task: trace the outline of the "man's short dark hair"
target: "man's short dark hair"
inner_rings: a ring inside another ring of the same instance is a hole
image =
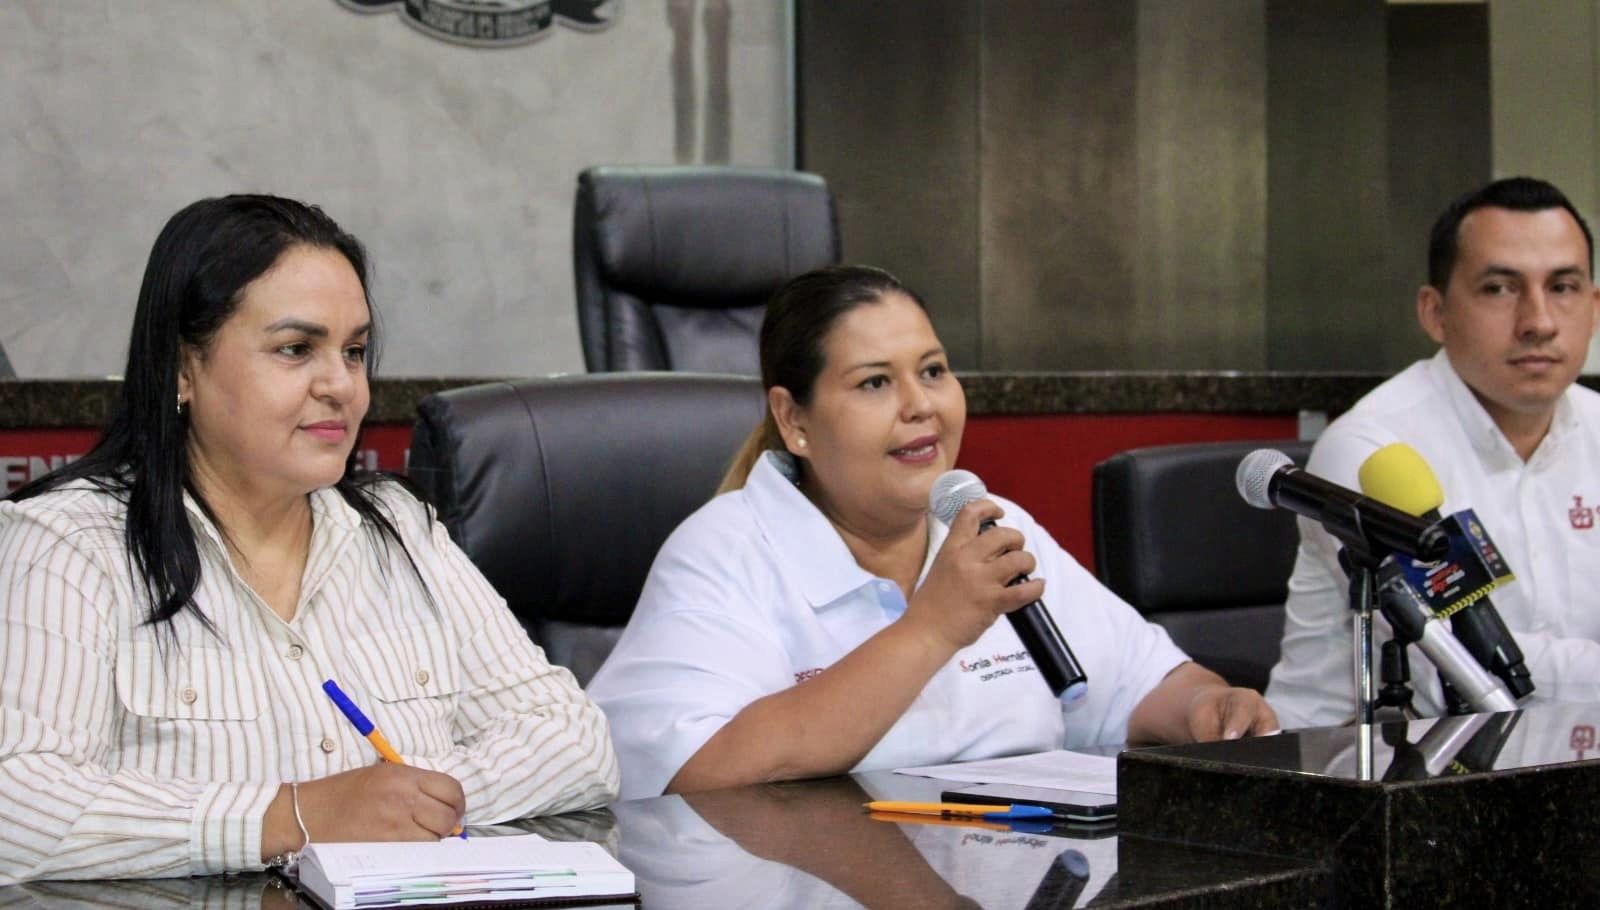
[[[1524,212],[1533,212],[1556,208],[1563,208],[1573,217],[1584,235],[1588,257],[1587,266],[1592,277],[1594,241],[1589,226],[1562,192],[1546,181],[1528,177],[1513,177],[1497,180],[1460,196],[1450,203],[1435,222],[1430,233],[1428,253],[1428,283],[1442,293],[1445,289],[1459,254],[1459,231],[1462,222],[1469,213],[1481,208],[1492,207]]]

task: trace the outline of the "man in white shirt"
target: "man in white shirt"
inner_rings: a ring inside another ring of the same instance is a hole
[[[1588,227],[1560,190],[1540,180],[1510,177],[1457,198],[1438,219],[1430,235],[1428,283],[1416,294],[1417,319],[1441,350],[1382,384],[1329,426],[1311,453],[1309,472],[1358,490],[1357,469],[1376,449],[1399,440],[1415,448],[1435,471],[1446,494],[1442,514],[1472,507],[1501,549],[1517,579],[1494,591],[1494,604],[1518,642],[1537,688],[1536,699],[1600,700],[1600,537],[1592,511],[1600,496],[1600,395],[1575,384],[1594,330],[1600,298],[1593,281],[1593,240]],[[1340,544],[1320,526],[1302,517],[1298,558],[1291,578],[1282,655],[1265,694],[1286,727],[1344,723],[1355,715],[1355,691],[1346,576],[1337,561]],[[1445,708],[1435,668],[1413,648],[1410,663],[1415,708],[1426,715]],[[1388,637],[1387,626],[1377,621],[1376,643]]]

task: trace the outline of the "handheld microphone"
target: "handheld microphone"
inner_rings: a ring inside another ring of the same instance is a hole
[[[1490,673],[1446,627],[1442,619],[1434,613],[1410,584],[1395,557],[1391,556],[1379,568],[1378,593],[1382,613],[1393,628],[1397,639],[1416,643],[1444,678],[1473,709],[1484,712],[1515,711],[1517,703]]]
[[[1028,651],[1052,693],[1064,703],[1072,703],[1083,697],[1087,690],[1087,677],[1045,606],[1038,600],[1006,614],[1023,647]],[[930,511],[942,522],[948,526],[967,503],[987,497],[987,490],[982,481],[970,471],[956,469],[944,473],[935,482],[930,492]],[[994,520],[985,520],[979,527],[980,534],[995,525]],[[1028,581],[1024,573],[1008,583],[1013,585]]]
[[[1395,442],[1372,453],[1357,472],[1363,492],[1397,508],[1432,522],[1445,533],[1448,545],[1435,564],[1402,566],[1411,584],[1438,616],[1450,619],[1454,634],[1480,664],[1500,678],[1514,697],[1523,698],[1536,689],[1519,647],[1487,593],[1515,577],[1471,510],[1464,510],[1441,520],[1438,511],[1445,496],[1429,465],[1411,446]]]
[[[1323,479],[1296,467],[1288,456],[1274,449],[1259,449],[1243,457],[1236,472],[1236,485],[1242,498],[1255,508],[1268,509],[1277,506],[1315,520],[1347,545],[1377,557],[1396,552],[1426,561],[1441,557],[1449,544],[1444,532],[1421,519]]]

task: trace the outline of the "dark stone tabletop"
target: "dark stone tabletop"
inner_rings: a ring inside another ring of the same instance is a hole
[[[1600,789],[1600,762],[1595,761],[1600,705],[1531,702],[1528,708],[1512,712],[1297,731],[1240,741],[1131,750],[1118,756],[1119,834],[1174,845],[1228,850],[1317,864],[1328,872],[1330,905],[1356,907],[1571,906],[1574,898],[1600,896],[1600,870],[1592,861],[1600,850],[1600,830],[1592,822]]]

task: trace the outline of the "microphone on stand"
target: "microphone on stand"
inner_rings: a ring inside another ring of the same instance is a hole
[[[1259,509],[1284,508],[1323,524],[1332,535],[1352,547],[1379,558],[1390,553],[1399,553],[1426,561],[1442,556],[1449,544],[1443,531],[1423,520],[1300,469],[1282,452],[1267,448],[1255,450],[1242,459],[1236,471],[1236,487],[1247,503]]]
[[[1072,703],[1083,697],[1087,690],[1087,677],[1045,606],[1039,600],[1005,614],[1023,646],[1029,653],[1052,693],[1064,703]],[[930,492],[930,511],[942,522],[948,526],[967,503],[987,497],[987,490],[982,481],[970,471],[956,469],[943,473],[935,482]],[[986,520],[979,525],[980,534],[996,524],[993,520]],[[1013,585],[1028,581],[1025,573],[1008,583]]]
[[[1393,443],[1372,453],[1357,472],[1363,492],[1384,503],[1433,523],[1446,534],[1447,551],[1432,562],[1400,564],[1412,588],[1422,596],[1431,611],[1442,618],[1449,618],[1454,634],[1478,663],[1498,676],[1512,696],[1522,699],[1536,689],[1519,647],[1488,595],[1491,590],[1515,578],[1472,510],[1463,510],[1441,520],[1438,510],[1445,498],[1434,472],[1416,450],[1403,443]]]
[[[1445,679],[1466,702],[1478,711],[1515,711],[1517,703],[1501,684],[1455,637],[1410,584],[1395,557],[1391,556],[1379,568],[1378,595],[1382,613],[1393,628],[1397,639],[1416,643]]]

